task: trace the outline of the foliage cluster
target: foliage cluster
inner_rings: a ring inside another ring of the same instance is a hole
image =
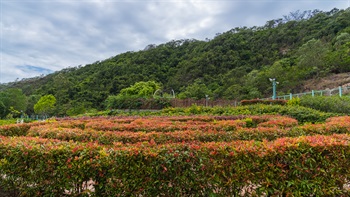
[[[327,113],[323,112],[313,109],[301,106],[296,106],[288,105],[284,106],[278,105],[271,105],[258,104],[254,105],[250,105],[234,107],[212,107],[194,106],[187,108],[167,108],[160,111],[159,114],[170,115],[184,115],[203,114],[226,115],[253,115],[274,114],[278,114],[288,116],[297,119],[299,123],[303,124],[304,123],[311,122],[309,123],[324,122],[328,118],[337,114],[333,113]]]
[[[118,95],[116,96],[109,96],[105,101],[107,109],[162,109],[171,106],[170,99],[166,98],[140,98],[136,96],[128,96]]]
[[[267,21],[265,25],[260,27],[246,27],[234,28],[226,32],[217,34],[213,39],[202,41],[193,39],[175,40],[156,46],[148,47],[144,50],[120,54],[105,60],[82,66],[67,68],[49,75],[0,85],[0,90],[11,88],[20,88],[26,96],[37,101],[42,96],[52,94],[57,100],[56,115],[66,115],[69,109],[76,108],[72,113],[94,109],[100,110],[104,108],[103,103],[109,95],[128,94],[133,94],[129,87],[136,83],[141,82],[153,81],[162,84],[164,91],[169,93],[173,90],[180,98],[204,98],[206,94],[212,99],[219,98],[241,100],[246,99],[270,97],[272,91],[271,82],[267,79],[275,78],[280,82],[277,88],[279,95],[291,92],[302,92],[302,85],[305,80],[312,78],[319,78],[334,73],[350,72],[350,58],[349,54],[350,38],[350,9],[340,10],[336,9],[326,12],[318,10],[292,13],[283,19],[279,19]],[[138,92],[147,95],[154,92],[146,90]],[[26,113],[31,114],[33,107],[28,107]],[[1,109],[6,103],[0,104],[0,113],[3,113]]]
[[[337,96],[313,96],[315,97],[309,96],[303,96],[300,100],[300,105],[303,106],[321,111],[326,112],[339,113],[350,114],[350,97],[346,96],[341,97]]]
[[[241,105],[245,105],[260,104],[270,104],[277,105],[275,104],[280,105],[284,105],[288,102],[285,100],[279,100],[281,99],[273,100],[267,100],[257,99],[253,99],[251,100],[243,100],[239,103],[241,103]]]
[[[350,172],[348,167],[350,150],[350,139],[349,135],[350,121],[349,116],[329,118],[325,123],[298,126],[297,121],[291,118],[271,115],[257,116],[240,116],[180,116],[143,118],[139,117],[122,117],[65,119],[51,122],[22,124],[29,128],[27,134],[41,137],[18,136],[14,137],[0,136],[0,183],[2,188],[18,191],[20,195],[37,196],[61,196],[65,195],[82,196],[117,196],[121,195],[163,196],[255,196],[269,195],[292,196],[335,196],[350,195],[345,186],[349,184]],[[110,143],[94,138],[105,134],[114,137]],[[245,136],[247,140],[237,140],[237,135]],[[282,137],[294,134],[299,137]],[[1,129],[14,127],[10,125]],[[127,131],[119,133],[119,129]],[[248,126],[249,121],[254,125]],[[55,132],[49,133],[52,128]]]
[[[68,141],[72,140],[84,142],[93,141],[103,144],[107,144],[111,145],[117,142],[120,142],[125,144],[142,142],[147,141],[152,141],[156,143],[185,142],[198,141],[202,142],[221,141],[244,140],[258,140],[267,139],[272,140],[281,137],[290,136],[287,129],[297,125],[297,121],[291,118],[278,116],[229,116],[225,117],[226,120],[219,120],[215,117],[210,116],[198,117],[191,117],[187,120],[174,117],[164,118],[166,117],[154,117],[143,119],[138,118],[128,119],[117,119],[94,118],[83,122],[79,120],[71,121],[67,124],[62,124],[60,121],[53,124],[34,126],[27,130],[26,135],[34,137],[58,139]],[[75,127],[78,124],[83,124],[84,126]]]
[[[323,122],[328,118],[334,116],[338,116],[342,114],[334,113],[324,112],[306,107],[301,106],[297,105],[271,105],[258,104],[254,105],[249,105],[233,107],[229,106],[225,107],[215,106],[217,107],[209,107],[193,105],[193,106],[185,108],[177,108],[169,107],[158,111],[146,110],[131,110],[127,111],[121,110],[111,110],[103,111],[95,113],[88,113],[84,115],[93,117],[100,116],[165,116],[188,115],[208,115],[229,116],[236,115],[255,115],[276,114],[288,116],[297,119],[300,124],[308,123],[312,123]]]
[[[34,110],[36,114],[43,114],[47,115],[51,114],[52,115],[54,111],[56,102],[56,98],[53,95],[49,94],[51,95],[46,95],[40,98],[38,102],[34,105]]]
[[[42,96],[35,95],[27,96],[23,93],[21,89],[15,88],[10,88],[0,92],[0,119],[25,118],[29,112],[29,114],[34,114],[34,113],[42,115],[51,115],[55,112],[57,108],[55,107],[56,99],[53,95],[46,95]]]
[[[3,125],[13,124],[17,122],[16,121],[15,119],[8,119],[4,120],[0,120],[0,126]]]
[[[119,95],[128,97],[126,96],[141,98],[151,98],[155,92],[161,88],[161,86],[160,84],[153,81],[149,81],[145,82],[141,81],[142,82],[137,82],[131,86],[127,88],[125,88],[121,90]]]
[[[1,91],[0,94],[0,119],[7,117],[8,118],[16,118],[20,116],[27,108],[27,98],[23,93],[21,89],[16,89],[10,88],[12,89],[8,89],[5,91]]]

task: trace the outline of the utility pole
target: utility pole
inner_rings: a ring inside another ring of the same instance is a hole
[[[272,82],[273,90],[273,94],[272,99],[275,100],[276,98],[276,85],[280,83],[278,82],[277,82],[275,78],[270,78],[268,79]]]

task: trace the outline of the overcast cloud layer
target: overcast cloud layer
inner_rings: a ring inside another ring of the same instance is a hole
[[[178,39],[193,39],[203,40],[207,38],[212,39],[216,33],[221,33],[236,27],[248,26],[247,27],[264,25],[266,21],[283,17],[291,12],[298,10],[302,11],[318,9],[324,11],[329,11],[334,8],[345,9],[349,6],[350,0],[293,0],[289,1],[279,0],[148,0],[56,0],[0,0],[1,53],[0,51],[0,83],[5,83],[19,79],[32,77],[50,73],[64,68],[87,64],[108,58],[127,51],[138,51],[143,49],[149,44],[159,44]]]

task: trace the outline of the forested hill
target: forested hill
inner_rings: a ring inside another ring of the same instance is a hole
[[[161,83],[164,90],[174,90],[177,95],[184,97],[203,98],[206,94],[213,98],[241,99],[266,97],[271,96],[271,83],[268,78],[275,78],[279,81],[278,94],[292,93],[303,91],[303,83],[308,79],[324,77],[333,73],[350,72],[350,7],[346,10],[334,9],[328,12],[316,10],[290,13],[280,19],[267,21],[265,26],[257,27],[238,27],[217,35],[213,39],[203,41],[192,39],[177,40],[159,45],[149,45],[143,50],[136,52],[128,52],[81,67],[68,68],[43,77],[32,78],[1,85],[1,89],[10,88],[20,88],[28,96],[53,94],[56,98],[62,112],[73,106],[101,109],[103,101],[110,95],[118,94],[121,89],[128,87],[136,82],[153,80]],[[38,97],[32,96],[33,99]]]

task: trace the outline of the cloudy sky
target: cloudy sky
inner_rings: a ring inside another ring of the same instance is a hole
[[[49,73],[69,67],[88,64],[111,57],[124,52],[142,50],[149,44],[159,44],[180,39],[193,39],[203,40],[207,38],[212,39],[216,33],[221,33],[236,27],[248,26],[247,27],[264,25],[266,21],[283,17],[291,12],[318,9],[324,11],[329,11],[334,8],[345,9],[349,7],[350,0],[0,0],[0,48],[0,83],[4,83]]]

